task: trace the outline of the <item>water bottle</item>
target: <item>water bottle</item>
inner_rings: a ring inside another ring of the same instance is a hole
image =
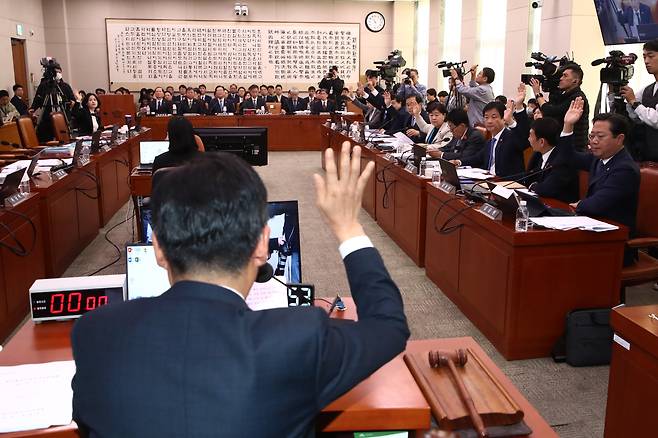
[[[424,177],[425,175],[427,165],[426,158],[427,157],[422,157],[421,160],[418,172],[419,176]]]
[[[515,230],[518,232],[526,232],[528,229],[528,221],[529,213],[526,204],[526,200],[521,200],[516,213]]]
[[[359,141],[359,129],[358,122],[353,122],[350,128],[350,137],[355,141]]]
[[[177,108],[176,104],[173,104],[172,107],[172,113],[173,115],[177,115]]]

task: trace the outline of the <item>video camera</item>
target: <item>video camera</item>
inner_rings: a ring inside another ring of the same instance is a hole
[[[396,49],[389,53],[386,61],[375,61],[374,63],[377,69],[370,69],[366,71],[366,76],[378,76],[386,82],[388,89],[394,83],[396,82],[397,74],[398,69],[406,65],[406,61],[402,56],[401,51]]]
[[[441,61],[434,65],[440,69],[443,69],[442,74],[444,78],[451,77],[451,69],[455,69],[457,72],[459,78],[462,79],[466,73],[464,69],[464,65],[468,62],[466,60],[461,62],[455,62]]]
[[[606,63],[606,66],[600,70],[600,81],[611,86],[611,88],[619,88],[628,84],[634,73],[634,68],[632,64],[638,59],[637,55],[633,53],[626,55],[621,51],[617,50],[609,51],[609,56],[604,58],[599,59],[592,61],[591,65],[595,66]]]
[[[529,85],[532,78],[537,80],[541,83],[543,92],[552,92],[558,90],[559,81],[562,74],[566,67],[570,65],[579,65],[571,58],[564,56],[558,59],[555,55],[550,57],[540,52],[532,52],[531,57],[534,61],[524,63],[526,67],[533,67],[536,69],[541,70],[541,74],[521,74],[521,81],[525,84]]]
[[[56,60],[55,58],[49,57],[45,57],[40,60],[40,63],[44,70],[43,78],[49,81],[53,81],[56,80],[57,69],[61,70],[61,66]]]

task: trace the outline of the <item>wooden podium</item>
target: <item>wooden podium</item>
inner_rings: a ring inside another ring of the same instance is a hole
[[[136,115],[136,107],[132,95],[121,95],[107,94],[99,96],[100,104],[101,120],[104,125],[116,124],[125,125],[125,115],[131,115],[134,121]]]

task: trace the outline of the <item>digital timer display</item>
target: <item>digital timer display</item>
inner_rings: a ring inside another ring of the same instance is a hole
[[[123,301],[123,288],[100,288],[98,289],[58,291],[30,292],[31,300],[32,320],[44,320],[69,319],[76,318],[84,314],[97,308],[111,303]]]

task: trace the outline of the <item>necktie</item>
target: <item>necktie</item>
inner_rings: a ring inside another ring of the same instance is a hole
[[[257,104],[257,99],[253,99],[253,104],[255,109],[256,108],[258,107]]]
[[[323,101],[323,109],[326,109],[326,101]]]
[[[188,105],[190,109],[192,106],[192,100],[188,100]]]
[[[488,167],[486,168],[491,169],[494,165],[494,153],[496,140],[495,137],[491,139],[490,139],[488,143],[489,151],[489,156]]]
[[[224,106],[223,103],[223,99],[219,100],[219,106],[220,110],[222,110]]]
[[[293,100],[293,109],[296,108],[297,104],[297,100],[295,100],[297,99]]]
[[[438,128],[434,127],[427,138],[427,144],[432,144],[435,137],[438,131]]]

